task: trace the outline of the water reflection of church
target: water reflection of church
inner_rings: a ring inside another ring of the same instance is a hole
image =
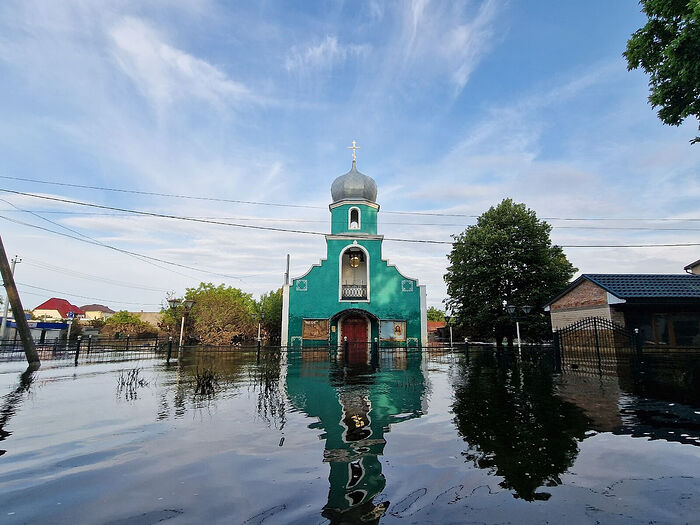
[[[321,514],[333,523],[341,523],[359,521],[375,524],[388,508],[389,501],[374,501],[387,484],[379,457],[383,454],[386,443],[385,436],[393,424],[420,417],[424,411],[424,394],[426,384],[421,368],[421,353],[397,352],[384,355],[378,371],[369,363],[361,363],[348,366],[328,361],[327,353],[319,353],[320,361],[313,360],[314,353],[305,353],[289,361],[286,382],[287,394],[294,407],[319,420],[308,428],[323,430],[321,438],[325,440],[324,461],[330,464],[328,501]]]

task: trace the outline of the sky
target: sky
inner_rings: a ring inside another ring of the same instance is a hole
[[[351,168],[351,140],[358,141],[357,167],[378,182],[379,231],[387,237],[446,241],[475,222],[474,218],[507,197],[524,203],[553,226],[552,238],[582,273],[680,273],[687,264],[700,258],[700,247],[578,248],[566,246],[700,243],[700,146],[690,146],[698,122],[672,127],[661,124],[648,102],[648,78],[640,71],[628,71],[622,54],[628,37],[646,21],[635,1],[361,1],[256,2],[97,0],[5,0],[0,7],[0,189],[111,207],[239,224],[328,233],[331,181]],[[97,302],[115,309],[157,311],[169,291],[178,296],[201,281],[234,286],[258,296],[282,286],[286,254],[291,254],[291,276],[302,274],[326,254],[323,236],[143,216],[0,191],[0,233],[8,255],[23,258],[15,273],[25,308],[33,308],[50,297],[64,297],[78,306]],[[404,273],[427,286],[428,305],[440,307],[446,296],[444,278],[450,244],[419,244],[385,240],[382,254]],[[191,199],[73,187],[64,184],[218,199]],[[17,177],[61,184],[20,181]]]

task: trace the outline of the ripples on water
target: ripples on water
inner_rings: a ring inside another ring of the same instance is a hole
[[[46,360],[38,372],[23,372],[20,362],[0,363],[0,522],[95,523],[379,523],[564,523],[695,523],[700,513],[700,404],[692,387],[655,378],[652,372],[603,376],[581,372],[554,374],[547,353],[518,357],[483,351],[461,354],[384,353],[376,360],[355,359],[349,366],[321,351],[286,356],[265,351],[258,362],[254,354],[197,352],[185,353],[181,363],[165,364],[161,358],[69,365]]]

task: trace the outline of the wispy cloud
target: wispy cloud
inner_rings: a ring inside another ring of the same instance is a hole
[[[244,85],[229,78],[224,72],[207,62],[181,50],[169,44],[162,35],[144,21],[133,17],[125,17],[112,27],[109,33],[113,44],[112,51],[115,59],[122,70],[149,99],[158,107],[164,107],[180,99],[193,97],[217,105],[226,103],[253,102],[262,102],[261,98]]]
[[[285,60],[286,71],[293,72],[305,71],[309,69],[327,69],[352,58],[360,57],[367,54],[371,47],[365,44],[341,44],[336,36],[328,35],[318,43],[304,46],[295,46],[290,49]]]

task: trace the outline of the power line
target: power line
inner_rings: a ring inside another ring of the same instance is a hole
[[[95,300],[103,302],[132,305],[143,306],[141,305],[150,306],[163,306],[159,303],[150,303],[130,302],[114,300],[105,299],[86,296],[75,294],[71,292],[63,292],[27,284],[25,283],[16,282],[16,284],[26,287],[30,288],[58,294],[71,297],[75,297],[83,299]]]
[[[18,224],[73,239],[78,241],[109,248],[116,251],[127,254],[134,255],[166,264],[200,272],[207,274],[236,279],[242,281],[242,278],[210,271],[153,257],[147,255],[118,248],[102,243],[92,241],[53,230],[0,215],[0,219],[3,219]],[[185,274],[180,274],[189,278],[194,278]]]
[[[642,231],[700,231],[700,228],[666,227],[642,226],[564,226],[552,225],[552,229],[601,230]],[[327,224],[328,220],[319,220],[288,218],[260,217],[218,216],[190,216],[194,219],[225,220],[283,222]],[[57,214],[77,216],[131,217],[132,213],[117,212],[113,213],[105,212],[82,212],[59,210],[26,210],[18,208],[14,210],[0,210],[0,212],[12,212],[17,211],[25,213]],[[381,225],[404,226],[432,226],[455,227],[463,228],[473,224],[434,222],[395,222],[382,220]],[[345,221],[331,221],[331,224],[345,224]]]
[[[322,209],[326,207],[285,203],[275,203],[259,201],[253,201],[202,196],[197,196],[116,188],[76,184],[72,183],[49,181],[30,178],[8,176],[0,175],[0,179],[12,180],[65,187],[78,188],[112,192],[193,200],[235,203],[276,207],[315,209]],[[700,221],[700,217],[686,218],[637,218],[627,217],[623,218],[609,217],[589,217],[583,218],[561,217],[540,217],[544,220],[577,221]],[[408,215],[478,218],[479,215],[455,213],[384,210],[382,213]]]
[[[53,265],[40,261],[33,262],[25,257],[24,260],[28,265],[45,270],[53,271],[64,275],[87,280],[135,289],[147,291],[159,292],[164,294],[168,292],[167,290],[158,289],[121,281],[115,280],[108,278],[76,271],[76,270]]]
[[[276,227],[244,224],[202,219],[129,209],[88,203],[62,198],[39,195],[0,188],[0,191],[46,200],[102,209],[132,213],[137,215],[164,218],[191,222],[235,227],[249,229],[321,236],[326,236],[328,233],[322,232],[281,228]],[[700,246],[700,243],[677,243],[665,244],[624,244],[610,245],[606,244],[594,245],[559,245],[563,248],[639,248],[662,247],[681,247]],[[420,239],[412,239],[384,237],[384,240],[389,241],[425,244],[450,245],[457,244],[452,241],[447,241]],[[351,239],[357,239],[353,234],[336,234],[336,236]],[[21,222],[0,216],[13,222]]]

